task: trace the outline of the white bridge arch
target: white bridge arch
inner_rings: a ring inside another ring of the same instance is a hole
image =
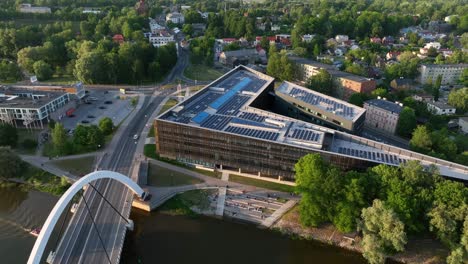
[[[35,243],[28,260],[28,264],[39,264],[43,255],[46,246],[54,228],[61,215],[74,196],[76,194],[87,184],[95,180],[107,178],[119,181],[125,185],[141,198],[144,192],[142,188],[128,177],[119,173],[110,171],[95,171],[81,178],[72,185],[61,197],[52,210],[45,222]]]

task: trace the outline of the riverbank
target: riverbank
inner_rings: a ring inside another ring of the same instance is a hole
[[[299,211],[297,205],[283,216],[272,228],[284,234],[287,234],[293,237],[299,237],[303,239],[318,241],[356,252],[362,253],[361,241],[361,237],[356,234],[345,234],[341,233],[331,224],[327,224],[317,228],[302,226],[299,219]],[[425,237],[411,238],[410,236],[404,252],[389,256],[387,263],[398,263],[412,263],[429,264],[444,263],[449,253],[445,247],[437,241],[429,237]]]
[[[51,194],[55,196],[59,196],[63,194],[71,185],[65,177],[59,177],[50,173],[40,169],[28,164],[26,164],[21,174],[18,178],[14,178],[0,181],[0,186],[7,186],[16,184],[20,184],[36,190],[42,192]]]

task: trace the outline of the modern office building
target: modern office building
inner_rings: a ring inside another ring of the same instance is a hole
[[[51,118],[58,119],[66,114],[65,113],[69,108],[74,106],[70,97],[70,94],[65,92],[43,91],[28,89],[21,89],[6,87],[2,87],[0,90],[0,122],[7,123],[17,126],[21,126],[37,128],[43,128]]]
[[[364,102],[364,107],[366,110],[365,125],[373,129],[379,130],[383,132],[391,134],[395,134],[396,129],[398,124],[399,116],[403,108],[401,104],[396,103],[388,101],[387,100],[378,98],[379,99],[372,99]]]
[[[292,180],[294,176],[294,166],[299,159],[309,153],[318,153],[326,160],[344,169],[365,168],[377,164],[385,164],[397,166],[409,160],[420,160],[424,166],[436,165],[442,175],[463,179],[468,179],[468,167],[406,150],[292,118],[273,113],[267,109],[274,100],[274,78],[255,71],[243,66],[239,66],[205,87],[186,100],[169,109],[155,119],[156,151],[160,156],[191,164],[195,164],[213,168],[227,168],[262,176],[279,177]]]
[[[317,124],[352,133],[358,133],[362,128],[364,124],[365,114],[365,109],[348,103],[330,96],[325,95],[289,82],[284,82],[274,91],[278,100],[280,112],[285,114],[290,117]]]
[[[299,80],[305,83],[313,76],[319,73],[322,69],[327,71],[332,77],[335,91],[341,99],[348,100],[351,95],[355,93],[364,93],[369,94],[376,89],[376,82],[374,79],[368,78],[337,70],[333,65],[326,64],[314,61],[307,59],[295,57],[290,57],[290,59],[296,63],[300,72],[300,76]]]
[[[68,93],[72,95],[78,99],[83,99],[86,95],[85,86],[80,82],[73,85],[68,86],[46,85],[36,85],[30,86],[20,85],[16,85],[10,86],[16,89],[25,90],[36,91],[53,92],[57,92]]]
[[[420,74],[418,80],[422,84],[435,83],[438,77],[438,76],[442,76],[441,84],[445,85],[449,85],[454,84],[458,82],[463,71],[468,68],[468,64],[424,64],[419,67]]]

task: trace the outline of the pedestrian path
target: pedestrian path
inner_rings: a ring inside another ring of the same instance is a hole
[[[225,181],[229,181],[229,173],[225,171],[223,171],[222,174],[221,180]]]
[[[222,217],[224,213],[224,209],[226,197],[227,188],[225,187],[220,187],[219,190],[218,198],[217,202],[216,213],[217,216],[221,216]]]
[[[267,228],[271,227],[276,221],[277,221],[289,210],[297,203],[297,200],[290,200],[287,202],[277,210],[269,217],[264,220],[260,225],[261,226]]]

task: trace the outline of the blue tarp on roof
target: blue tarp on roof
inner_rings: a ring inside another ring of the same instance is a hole
[[[201,124],[206,118],[210,116],[210,114],[203,111],[204,112],[201,112],[194,117],[193,116],[192,121],[198,124]]]
[[[209,105],[212,108],[217,110],[224,104],[228,101],[238,92],[242,90],[245,86],[251,82],[251,79],[247,77],[243,79],[231,89],[224,94]]]

